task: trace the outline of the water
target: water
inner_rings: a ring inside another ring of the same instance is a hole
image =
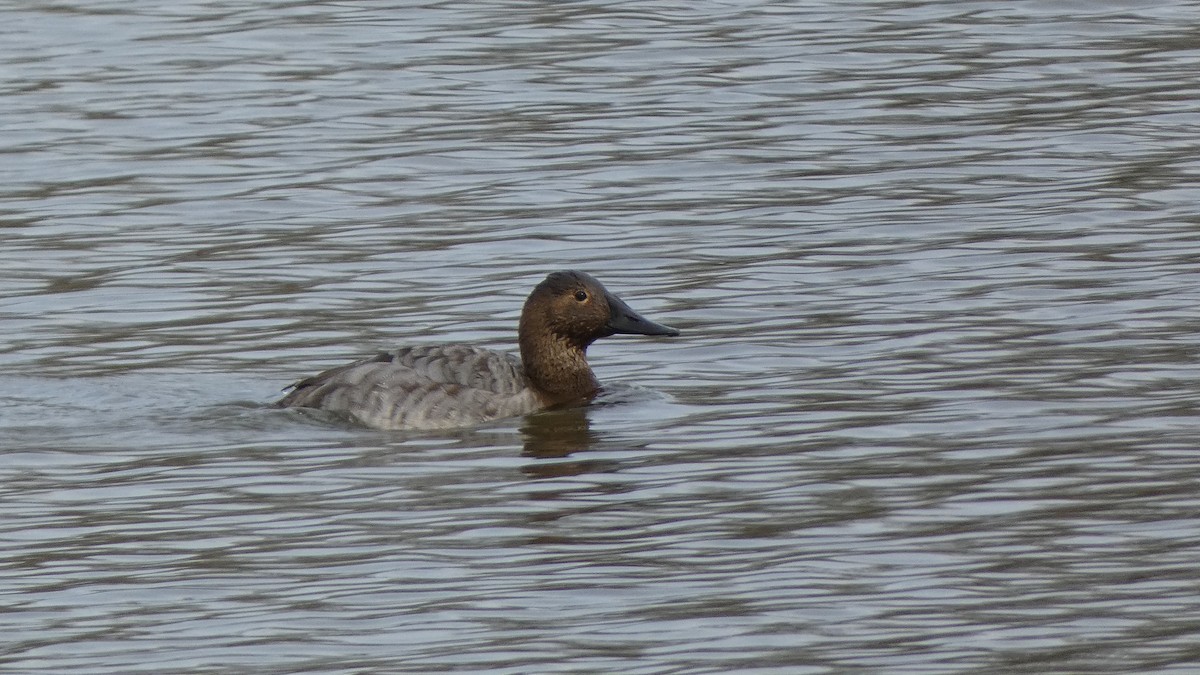
[[[1194,3],[1117,2],[540,3],[115,3],[4,4],[0,136],[0,501],[1,668],[21,673],[314,672],[1191,672],[1200,667],[1200,506],[1196,434],[1200,92]],[[592,348],[593,367],[615,392],[594,406],[443,434],[387,433],[326,424],[265,406],[292,380],[395,343],[463,340],[509,350],[522,298],[548,270],[590,270],[646,316],[684,329],[677,340],[611,338]]]

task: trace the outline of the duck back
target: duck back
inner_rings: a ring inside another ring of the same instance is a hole
[[[278,403],[283,407],[302,407],[323,409],[373,427],[388,429],[442,429],[468,426],[491,420],[527,414],[546,406],[529,384],[519,358],[513,355],[465,345],[407,347],[381,353],[373,357],[328,370],[293,384],[291,392]]]

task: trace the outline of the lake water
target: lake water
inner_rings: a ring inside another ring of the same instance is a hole
[[[0,670],[24,673],[276,673],[495,672],[731,673],[1197,672],[1200,666],[1200,166],[1200,46],[1195,2],[553,2],[510,0],[471,3],[123,2],[66,0],[0,6],[0,504]],[[595,405],[449,433],[381,432],[322,423],[268,406],[292,380],[396,344],[458,340],[511,350],[522,299],[549,270],[586,269],[648,317],[683,329],[675,340],[615,336],[592,347],[592,366],[613,391]]]

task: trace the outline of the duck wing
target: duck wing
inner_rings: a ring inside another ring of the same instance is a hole
[[[519,359],[515,355],[464,345],[406,347],[381,353],[373,357],[334,368],[296,382],[277,406],[314,408],[349,417],[369,426],[388,429],[433,429],[469,426],[484,421],[525,414],[545,406],[529,386]]]

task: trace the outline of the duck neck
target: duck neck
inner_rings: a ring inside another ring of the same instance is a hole
[[[534,388],[552,403],[560,403],[593,396],[600,387],[586,359],[586,344],[577,344],[564,337],[557,335],[549,329],[537,330],[537,326],[528,326],[523,323],[519,335],[520,354],[525,372]]]

